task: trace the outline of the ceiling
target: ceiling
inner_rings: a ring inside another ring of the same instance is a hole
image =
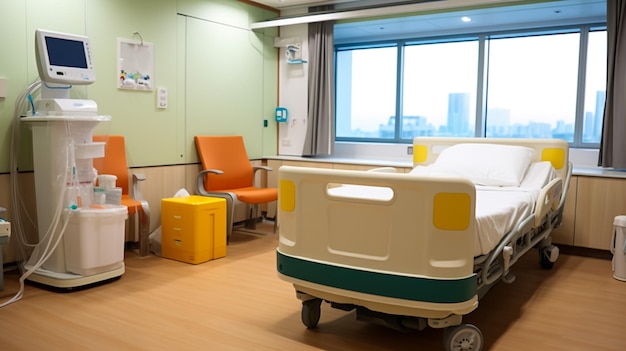
[[[317,6],[336,4],[343,4],[352,3],[349,5],[358,4],[359,6],[364,5],[385,4],[406,3],[406,0],[387,0],[389,1],[381,0],[254,0],[252,1],[258,3],[281,10],[289,9],[293,8]]]
[[[510,30],[541,26],[546,24],[555,25],[566,25],[595,22],[604,22],[606,18],[606,0],[559,0],[539,2],[531,1],[527,4],[485,8],[475,10],[451,11],[414,16],[404,16],[366,21],[343,21],[335,26],[335,43],[362,41],[382,40],[389,38],[413,37],[418,32],[420,36],[443,35],[503,29]],[[284,13],[288,13],[309,7],[333,4],[339,9],[346,11],[356,8],[361,9],[393,5],[405,5],[409,3],[417,3],[421,1],[391,0],[270,0],[254,0],[254,1],[280,10]],[[461,22],[461,16],[467,16],[471,18],[471,22]],[[446,0],[433,1],[423,0],[421,2],[440,2],[444,4]]]

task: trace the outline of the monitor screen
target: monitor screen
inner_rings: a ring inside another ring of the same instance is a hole
[[[71,34],[40,30],[36,30],[36,53],[38,70],[41,80],[48,83],[69,84],[83,85],[95,82],[95,72],[91,58],[91,51],[88,38],[84,36]]]
[[[84,68],[84,69],[88,68],[86,59],[84,46],[82,41],[71,40],[67,39],[51,37],[45,37],[50,63],[49,65],[65,67]]]

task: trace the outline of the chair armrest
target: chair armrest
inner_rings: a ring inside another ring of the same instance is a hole
[[[209,173],[217,174],[221,174],[225,173],[221,170],[215,169],[206,169],[208,170],[203,170],[199,172],[196,179],[197,191],[200,195],[202,195],[207,196],[208,194],[204,186],[204,181],[205,175]]]
[[[272,171],[273,169],[272,167],[266,166],[253,166],[253,178],[255,179],[255,183],[257,182],[256,177],[258,171],[262,171],[266,173]]]
[[[131,180],[132,192],[131,197],[136,200],[143,200],[143,198],[139,188],[139,182],[142,181],[146,180],[146,176],[142,173],[132,173],[132,182]]]
[[[141,206],[139,213],[139,253],[142,258],[148,255],[149,247],[150,221],[150,210],[148,201],[143,199],[142,195],[139,189],[139,183],[147,179],[143,173],[132,173],[131,187],[132,191],[130,195],[132,199],[140,202]]]
[[[273,168],[268,166],[253,166],[253,171],[255,172],[261,170],[266,171],[268,172],[273,170]]]

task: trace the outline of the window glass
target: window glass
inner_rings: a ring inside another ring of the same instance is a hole
[[[474,136],[475,108],[478,65],[478,40],[473,41],[440,43],[406,46],[405,50],[404,59],[402,122],[401,139],[411,139],[416,136],[428,136],[432,135],[443,136]]]
[[[394,138],[394,133],[389,134],[381,132],[381,126],[388,125],[390,117],[395,115],[396,106],[397,56],[397,47],[385,47],[338,51],[336,57],[336,136],[348,138]]]
[[[558,138],[573,142],[575,125],[580,33],[568,33],[548,35],[493,39],[489,41],[486,122],[486,137],[544,138]]]
[[[410,142],[415,136],[467,136],[517,138],[559,138],[570,142],[573,147],[597,147],[600,141],[605,98],[607,38],[605,26],[599,25],[587,32],[585,27],[547,28],[526,32],[503,32],[478,35],[474,37],[458,36],[390,41],[373,44],[340,45],[336,52],[336,141],[357,141]],[[585,65],[579,68],[580,58],[586,58]],[[581,56],[581,42],[587,43]],[[584,101],[576,100],[584,95]],[[584,84],[579,81],[584,76]]]
[[[606,31],[597,31],[589,33],[587,56],[586,75],[583,128],[583,143],[600,143],[604,111],[606,83],[607,57],[607,35]]]

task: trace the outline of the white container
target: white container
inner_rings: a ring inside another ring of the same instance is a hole
[[[612,261],[613,277],[618,280],[622,281],[626,281],[626,216],[623,215],[615,217],[614,222],[613,238],[612,239],[611,252],[614,256]]]
[[[88,159],[99,158],[104,157],[105,153],[105,144],[107,143],[101,142],[96,142],[92,143],[75,144],[75,148],[74,155],[76,159]]]
[[[115,188],[116,184],[117,177],[114,175],[103,174],[97,176],[99,185],[100,188],[109,189]]]
[[[111,188],[105,189],[105,202],[106,204],[115,205],[121,205],[122,193],[122,189],[121,187],[117,187],[115,188]]]
[[[65,260],[67,271],[80,275],[87,276],[104,272],[118,268],[123,264],[124,257],[125,223],[127,216],[127,210],[125,206],[104,205],[97,208],[83,208],[73,211],[69,220],[64,237]]]
[[[104,205],[106,202],[106,189],[100,188],[98,187],[93,189],[94,193],[94,204],[99,205]]]

